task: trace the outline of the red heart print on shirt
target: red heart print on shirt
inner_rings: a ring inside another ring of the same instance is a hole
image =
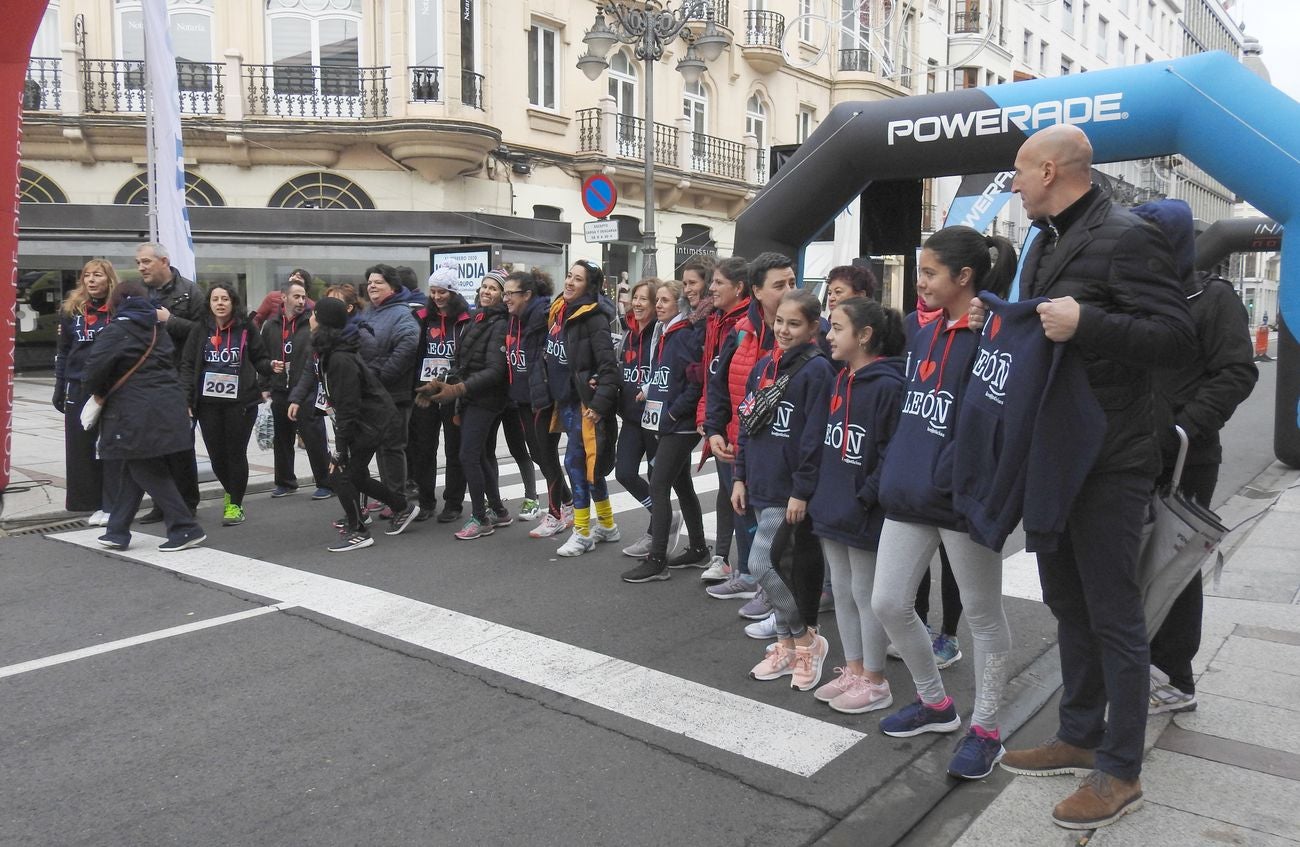
[[[989,330],[991,339],[996,337],[1000,330],[1002,321],[999,315],[993,315],[990,321]]]
[[[919,373],[922,381],[928,381],[935,371],[937,366],[934,361],[928,360],[921,363],[919,367]]]
[[[830,411],[833,413],[837,412],[841,407],[843,403],[843,398],[837,394],[832,397],[830,404]]]

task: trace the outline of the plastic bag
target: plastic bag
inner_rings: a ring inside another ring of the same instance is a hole
[[[92,395],[86,400],[80,414],[80,419],[83,430],[89,432],[96,425],[102,411],[103,405],[96,396]]]
[[[255,431],[259,448],[263,451],[268,451],[273,448],[275,431],[274,420],[271,409],[271,401],[266,400],[259,408],[255,425]]]

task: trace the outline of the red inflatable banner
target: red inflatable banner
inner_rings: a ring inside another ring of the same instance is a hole
[[[0,266],[9,284],[0,284],[0,431],[4,435],[0,457],[0,491],[8,487],[10,481],[13,402],[14,357],[16,332],[16,304],[18,261],[18,198],[23,92],[31,46],[47,5],[46,0],[19,0],[6,6],[7,36],[0,40],[0,258]]]

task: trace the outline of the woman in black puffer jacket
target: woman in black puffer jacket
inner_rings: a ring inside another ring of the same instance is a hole
[[[445,381],[435,379],[417,390],[417,403],[424,405],[434,402],[445,404],[454,403],[461,428],[460,459],[470,493],[473,514],[455,535],[459,540],[473,540],[493,533],[496,526],[508,525],[512,519],[501,500],[495,458],[489,449],[496,423],[508,404],[507,360],[505,348],[508,314],[497,287],[495,297],[486,297],[462,334],[457,349],[455,366]]]

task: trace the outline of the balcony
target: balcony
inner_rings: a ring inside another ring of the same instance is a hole
[[[60,72],[60,62],[59,58],[34,57],[29,60],[24,85],[22,107],[24,111],[60,111],[62,90]]]
[[[983,32],[980,20],[981,16],[978,8],[954,11],[951,33],[956,34],[977,34]]]
[[[871,51],[864,49],[840,49],[839,54],[839,71],[846,72],[877,73],[877,61]]]
[[[745,150],[743,144],[706,135],[692,131],[690,140],[691,152],[691,168],[694,172],[712,175],[738,181],[745,181]]]
[[[410,68],[411,78],[411,90],[410,101],[416,103],[434,103],[443,102],[444,97],[442,80],[443,68],[436,66],[414,67]]]
[[[760,185],[766,184],[769,178],[769,150],[765,147],[758,147],[755,152],[755,169],[756,183]]]
[[[89,59],[81,61],[83,109],[89,113],[143,113],[145,109],[144,62],[137,60],[110,60]],[[215,63],[176,62],[180,113],[191,115],[222,115],[225,110],[223,65]]]
[[[703,22],[707,20],[711,11],[714,22],[720,27],[730,28],[729,19],[729,0],[695,0],[689,7],[687,13],[687,20]]]
[[[484,85],[485,77],[481,74],[463,69],[461,74],[462,88],[462,104],[481,111],[485,111]]]
[[[760,74],[770,73],[784,66],[784,60],[781,48],[785,31],[784,15],[771,11],[750,9],[745,12],[745,29],[742,45],[742,56]]]
[[[612,151],[617,158],[632,159],[645,162],[645,120],[639,117],[617,113],[606,115],[598,107],[578,111],[579,136],[578,153],[599,153],[607,151],[604,130],[609,125],[612,141]],[[673,166],[677,165],[677,140],[675,127],[655,122],[651,136],[652,152],[656,165]]]
[[[363,68],[309,65],[247,65],[243,66],[243,84],[247,113],[251,116],[321,119],[382,118],[389,114],[388,82],[390,69],[386,67]]]

